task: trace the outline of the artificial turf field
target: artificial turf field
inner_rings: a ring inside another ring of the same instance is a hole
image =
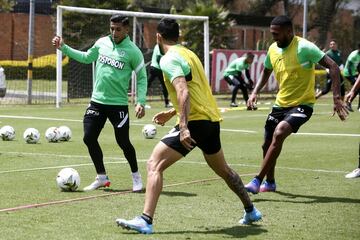
[[[351,113],[347,121],[342,122],[336,117],[331,116],[331,96],[320,99],[315,106],[312,118],[300,129],[299,134],[293,135],[286,140],[276,168],[277,193],[262,193],[250,196],[256,207],[263,213],[263,220],[249,226],[240,226],[238,221],[244,213],[239,200],[207,166],[198,148],[164,172],[164,188],[158,204],[154,221],[154,234],[147,236],[134,233],[117,227],[114,220],[118,217],[130,219],[142,212],[145,193],[131,193],[131,180],[130,169],[122,153],[116,145],[111,125],[107,123],[99,139],[103,152],[107,171],[112,183],[111,188],[89,192],[61,192],[56,185],[55,178],[60,169],[70,166],[77,170],[81,177],[80,190],[95,179],[95,171],[82,140],[82,118],[86,105],[64,105],[60,110],[51,105],[17,106],[0,106],[0,126],[11,125],[16,129],[15,141],[0,141],[0,239],[107,239],[230,239],[235,238],[258,239],[357,239],[360,235],[360,179],[345,179],[343,175],[357,167],[360,136],[360,112]],[[263,125],[271,106],[270,99],[259,104],[259,111],[246,111],[241,108],[222,112],[224,120],[221,124],[221,138],[226,160],[242,177],[244,183],[249,182],[259,169],[262,157]],[[145,140],[141,133],[143,125],[151,122],[153,114],[163,109],[163,102],[150,102],[152,108],[148,109],[144,118],[137,121],[130,106],[131,128],[131,139],[137,152],[139,167],[145,184],[146,178],[146,161],[153,147],[175,122],[171,121],[164,127],[157,127],[157,139]],[[47,127],[66,125],[72,129],[72,138],[69,142],[47,143],[44,136]],[[23,131],[29,127],[35,127],[41,132],[41,138],[39,144],[26,144],[22,138]],[[219,107],[228,107],[229,100],[218,99]]]

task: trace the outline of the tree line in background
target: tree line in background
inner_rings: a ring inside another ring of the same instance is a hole
[[[209,16],[210,38],[210,50],[216,48],[232,48],[225,36],[226,30],[232,26],[233,21],[229,16],[229,10],[237,0],[170,0],[166,1],[160,0],[56,0],[52,2],[55,9],[57,4],[72,6],[77,6],[95,8],[125,10],[131,11],[162,10],[167,13],[171,12],[173,13],[198,16]],[[308,28],[307,32],[317,28],[319,34],[316,39],[309,39],[315,42],[319,47],[327,47],[327,35],[330,30],[332,35],[338,42],[341,49],[353,49],[356,44],[355,39],[359,39],[360,35],[360,28],[350,29],[343,25],[338,13],[340,7],[349,2],[349,0],[308,0],[309,10]],[[108,34],[108,16],[95,15],[91,17],[81,14],[67,13],[64,17],[64,29],[72,29],[64,31],[64,35],[68,43],[79,48],[85,48],[92,44],[99,36]],[[302,8],[303,0],[241,0],[242,4],[249,6],[245,12],[238,13],[247,16],[261,16],[272,15],[272,7],[281,7],[283,10],[283,14],[289,15],[292,19]],[[184,21],[182,24],[182,33],[185,45],[196,52],[201,56],[203,55],[203,49],[202,45],[203,39],[202,31],[204,23]],[[16,2],[13,0],[0,0],[0,12],[10,11]],[[295,26],[298,33],[303,26]],[[356,21],[360,23],[360,16],[355,16]]]

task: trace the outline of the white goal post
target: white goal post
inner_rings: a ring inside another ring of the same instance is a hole
[[[210,75],[209,60],[209,20],[208,16],[194,16],[171,14],[161,14],[155,13],[137,12],[114,10],[76,7],[57,5],[57,18],[56,33],[58,36],[62,36],[63,18],[62,20],[63,11],[77,12],[81,13],[94,14],[105,14],[109,15],[116,14],[123,14],[129,17],[133,17],[133,40],[136,44],[136,24],[137,18],[147,18],[160,19],[165,17],[180,20],[185,20],[204,21],[204,66],[206,75],[209,79]],[[59,50],[57,50],[56,83],[56,107],[59,108],[62,102],[62,52]],[[133,97],[135,92],[134,86],[133,82],[131,85],[131,93]]]

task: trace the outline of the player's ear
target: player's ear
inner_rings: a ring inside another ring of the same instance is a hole
[[[156,39],[158,44],[160,39],[161,38],[161,34],[160,33],[156,33]]]

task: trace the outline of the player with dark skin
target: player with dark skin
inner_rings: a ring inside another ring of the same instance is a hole
[[[293,126],[289,122],[284,119],[279,121],[275,119],[276,123],[276,126],[272,133],[270,132],[265,138],[262,146],[263,150],[263,159],[259,173],[246,187],[249,192],[257,193],[261,190],[259,185],[266,176],[268,180],[275,182],[275,167],[277,159],[281,152],[284,141],[290,134],[294,132]],[[257,95],[264,86],[265,85],[274,69],[274,71],[277,77],[289,79],[280,83],[277,99],[280,97],[284,99],[291,94],[295,95],[291,100],[296,100],[297,96],[301,100],[284,103],[286,103],[283,109],[294,109],[289,111],[299,109],[298,103],[303,99],[297,95],[296,91],[284,92],[285,97],[280,94],[282,89],[288,89],[292,81],[300,81],[292,76],[284,76],[283,70],[275,68],[271,69],[265,67],[263,71],[260,79],[257,83],[247,103],[248,107],[253,108],[256,106],[257,99]],[[336,113],[343,122],[347,118],[348,112],[341,100],[340,91],[340,71],[336,63],[329,57],[323,53],[324,56],[317,62],[322,66],[329,69],[329,73],[332,80],[333,98],[333,115]],[[269,27],[274,41],[279,49],[288,49],[283,51],[288,51],[290,45],[295,37],[290,19],[288,24],[273,24]],[[306,96],[306,99],[313,103],[315,102],[315,90],[311,88],[310,89],[308,84],[306,87],[312,91],[310,97]],[[317,47],[305,40],[305,44],[311,45],[310,47],[314,48],[318,54],[320,50]],[[279,58],[278,61],[284,61],[285,71],[287,67],[294,67],[285,64],[288,59]],[[270,114],[267,121],[271,121],[273,117]],[[309,71],[300,67],[298,71]],[[314,84],[314,82],[309,82],[309,84]],[[253,184],[254,180],[258,182]],[[300,124],[300,125],[307,121],[306,120]],[[300,41],[304,42],[304,38]],[[303,93],[307,95],[311,93]],[[295,113],[299,115],[303,113]],[[310,119],[311,112],[308,117]],[[303,120],[295,120],[299,122]],[[275,191],[275,186],[273,190]]]

